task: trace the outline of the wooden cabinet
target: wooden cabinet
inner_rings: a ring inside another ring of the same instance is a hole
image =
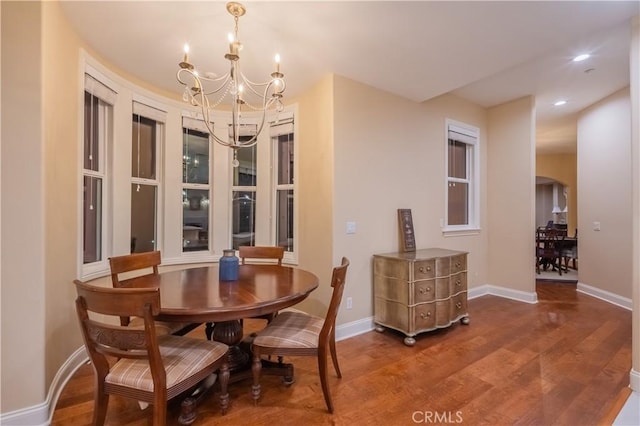
[[[400,331],[407,335],[403,342],[411,347],[415,342],[414,336],[420,333],[449,326],[459,319],[464,325],[469,323],[467,308],[467,252],[432,248],[403,253],[374,254],[373,265],[374,303],[376,330],[382,332],[386,326]]]

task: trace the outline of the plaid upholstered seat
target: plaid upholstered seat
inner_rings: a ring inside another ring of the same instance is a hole
[[[324,323],[324,319],[298,312],[283,311],[269,324],[267,328],[260,332],[253,342],[254,345],[258,345],[262,347],[279,348],[283,347],[288,348],[317,348],[320,333]]]
[[[163,361],[166,374],[166,387],[170,388],[188,378],[195,373],[216,361],[226,354],[228,347],[221,343],[189,338],[166,335],[158,338],[158,347]],[[148,359],[132,359],[122,358],[114,364],[105,378],[105,384],[110,385],[123,386],[153,392],[154,388],[153,380]]]
[[[333,269],[331,284],[333,291],[326,317],[323,319],[300,312],[283,311],[279,314],[262,330],[257,335],[252,343],[253,361],[252,367],[253,377],[252,396],[256,405],[261,393],[260,377],[262,365],[262,355],[277,356],[282,363],[282,356],[314,356],[318,358],[319,373],[324,397],[329,412],[333,413],[333,405],[328,384],[327,363],[327,357],[330,353],[337,377],[341,377],[336,351],[335,334],[335,322],[344,289],[347,269],[349,265],[348,259],[343,257],[341,265]],[[293,383],[293,377],[285,377],[286,382]]]

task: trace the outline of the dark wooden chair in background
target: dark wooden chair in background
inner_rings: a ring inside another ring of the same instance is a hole
[[[342,377],[338,363],[335,339],[335,321],[344,290],[346,273],[349,265],[349,260],[343,256],[341,265],[333,269],[331,284],[333,290],[331,299],[327,313],[324,319],[313,316],[300,312],[284,311],[274,318],[263,330],[259,331],[252,344],[253,360],[252,365],[253,377],[252,396],[256,404],[260,397],[261,391],[260,379],[263,355],[283,357],[284,356],[316,356],[318,361],[319,374],[324,397],[329,412],[333,413],[334,409],[328,382],[327,358],[330,353],[338,378]],[[289,377],[288,383],[293,383],[293,377]]]
[[[126,255],[110,257],[109,262],[113,288],[123,288],[123,284],[121,280],[121,274],[136,272],[144,272],[135,274],[135,276],[139,276],[151,274],[158,275],[158,267],[161,263],[161,255],[160,251],[151,251],[153,252],[135,253]],[[159,331],[164,329],[166,334],[184,335],[201,324],[193,323],[164,322],[156,321],[155,324]],[[121,318],[121,326],[129,325],[135,327],[141,327],[145,324],[141,318],[125,316]]]
[[[552,228],[548,228],[544,229],[540,228],[536,231],[536,271],[539,275],[541,271],[541,265],[545,270],[549,267],[557,271],[561,276],[563,267],[562,262],[562,252],[564,236],[562,231]]]
[[[77,294],[76,307],[85,345],[95,373],[93,425],[104,425],[110,395],[117,395],[153,404],[153,426],[166,425],[167,401],[192,389],[217,371],[220,385],[220,401],[222,413],[227,411],[229,396],[227,389],[229,379],[228,356],[228,346],[222,343],[186,337],[157,334],[153,318],[160,313],[160,293],[158,288],[110,288],[92,286],[75,280]],[[99,321],[106,317],[122,317],[135,316],[143,319],[144,325],[142,329]],[[194,420],[195,414],[192,406],[189,419],[180,419],[184,424]]]

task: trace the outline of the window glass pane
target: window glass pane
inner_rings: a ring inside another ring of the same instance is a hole
[[[466,152],[467,146],[465,143],[453,140],[449,140],[448,145],[449,152],[448,153],[448,172],[450,177],[465,179],[467,178],[467,171]]]
[[[102,179],[88,176],[84,176],[83,216],[83,263],[91,263],[102,259],[101,249],[102,241]]]
[[[200,251],[209,249],[209,191],[198,189],[185,189],[183,192],[183,251]]]
[[[156,179],[156,122],[153,120],[133,114],[132,139],[132,176],[141,178],[152,179]]]
[[[278,136],[277,148],[278,152],[278,161],[277,168],[278,184],[293,184],[293,166],[294,162],[293,139],[293,134],[287,134]]]
[[[257,169],[257,145],[252,146],[254,147],[237,149],[237,159],[239,162],[239,166],[234,168],[234,177],[233,186],[257,186],[257,181],[256,177]],[[243,139],[250,140],[249,136],[244,136],[239,139]]]
[[[186,128],[183,128],[183,183],[209,184],[209,138],[208,134]]]
[[[255,211],[256,195],[255,191],[233,191],[232,194],[232,241],[234,250],[240,246],[247,245],[254,245],[255,237]]]
[[[99,99],[93,96],[89,93],[85,91],[84,108],[84,141],[83,164],[84,169],[89,170],[98,171],[99,169],[99,121]]]
[[[468,224],[468,184],[459,182],[449,182],[448,187],[448,225],[464,225]]]
[[[277,239],[276,244],[285,248],[286,251],[293,251],[293,205],[294,197],[293,190],[278,190],[276,197],[276,212],[277,216],[276,227],[276,235]]]
[[[131,252],[135,253],[152,251],[156,249],[156,212],[157,190],[156,186],[132,184],[131,189]]]

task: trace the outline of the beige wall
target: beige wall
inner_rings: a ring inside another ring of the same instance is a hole
[[[2,290],[1,325],[2,330],[1,359],[1,382],[0,403],[4,412],[42,403],[46,397],[45,368],[47,347],[45,338],[46,306],[44,207],[44,158],[42,87],[42,35],[41,30],[42,4],[38,2],[4,2],[0,3],[2,9],[1,36],[2,71],[1,91],[2,95],[2,187],[0,192],[2,199]]]
[[[535,102],[533,97],[526,97],[489,109],[488,183],[489,237],[489,264],[491,284],[531,293],[535,293],[535,254],[534,250],[535,204]]]
[[[470,236],[443,237],[439,221],[444,216],[445,184],[444,164],[446,142],[445,119],[449,118],[480,127],[482,140],[486,127],[484,109],[452,96],[444,96],[422,104],[416,103],[340,76],[335,77],[335,168],[333,248],[335,260],[344,254],[352,260],[344,296],[353,298],[353,310],[340,309],[339,323],[366,318],[373,316],[372,281],[372,254],[398,251],[397,208],[411,208],[418,248],[439,247],[469,251],[470,287],[485,283],[487,278],[486,231]],[[350,235],[346,234],[346,221],[356,222],[357,232]],[[487,217],[481,201],[481,218]],[[481,147],[481,158],[485,157]]]
[[[568,234],[572,237],[577,226],[577,155],[573,153],[569,154],[548,154],[536,156],[536,176],[541,176],[551,178],[567,186],[567,205],[568,209],[567,218],[567,224]]]
[[[631,199],[631,181],[630,106],[629,89],[625,88],[606,98],[580,113],[578,120],[578,210],[581,214],[578,218],[580,275],[580,282],[631,299],[632,244],[631,233],[632,222]],[[593,228],[593,222],[600,222],[601,230],[596,232]]]

